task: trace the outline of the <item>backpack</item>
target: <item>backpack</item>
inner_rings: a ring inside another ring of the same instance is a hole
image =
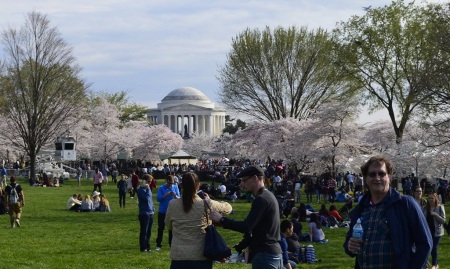
[[[315,250],[313,246],[312,245],[308,245],[306,248],[305,254],[306,262],[309,263],[314,263],[318,260],[316,260]]]
[[[13,187],[10,185],[9,185],[11,189],[9,197],[9,204],[17,204],[19,202],[19,198],[18,194],[16,190],[17,185],[14,187]]]

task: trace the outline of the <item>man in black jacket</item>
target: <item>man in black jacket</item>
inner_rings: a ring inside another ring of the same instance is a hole
[[[264,172],[260,166],[249,165],[236,177],[241,178],[243,187],[248,191],[252,193],[255,198],[252,203],[251,209],[245,220],[241,221],[237,221],[223,217],[219,212],[211,212],[210,218],[216,223],[220,223],[223,228],[232,230],[251,235],[249,246],[252,263],[252,268],[264,269],[265,268],[283,268],[282,261],[281,248],[279,243],[280,239],[280,216],[278,203],[273,193],[266,189],[264,185]]]

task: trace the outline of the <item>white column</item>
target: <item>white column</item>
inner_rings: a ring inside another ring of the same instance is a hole
[[[198,119],[198,115],[194,115],[193,117],[194,123],[194,129],[197,134],[199,134],[199,128]]]
[[[225,127],[225,116],[223,115],[220,117],[222,118],[221,121],[222,129],[221,127],[222,131]]]
[[[214,130],[214,122],[213,115],[209,115],[209,124],[208,128],[209,126],[208,130],[209,134],[214,136],[215,135]]]
[[[207,126],[206,115],[202,115],[202,124],[203,122],[202,127],[202,132],[205,134],[207,131]]]
[[[172,132],[173,130],[171,124],[171,122],[170,115],[164,115],[164,118],[167,117],[167,126]]]
[[[191,135],[193,130],[193,122],[191,116],[192,115],[187,115],[188,123],[188,134]]]

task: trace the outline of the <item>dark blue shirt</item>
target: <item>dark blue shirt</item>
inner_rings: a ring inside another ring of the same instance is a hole
[[[118,188],[120,192],[126,192],[127,188],[127,184],[126,180],[121,180],[123,179],[119,180],[117,184],[117,188]]]
[[[153,215],[155,210],[154,211],[154,207],[152,199],[152,193],[150,188],[146,188],[140,187],[137,191],[138,201],[139,211],[139,215]]]
[[[284,235],[282,234],[280,234],[280,239],[279,243],[282,251],[283,265],[286,265],[288,262],[289,257],[288,252],[288,244]]]

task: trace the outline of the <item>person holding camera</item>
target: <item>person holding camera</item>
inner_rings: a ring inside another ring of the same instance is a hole
[[[180,192],[177,185],[174,184],[175,182],[173,175],[166,175],[166,184],[162,185],[158,190],[157,195],[157,201],[159,202],[158,217],[158,228],[156,242],[156,251],[161,250],[162,244],[163,232],[165,228],[165,218],[168,206],[171,200],[180,198]],[[172,237],[172,233],[169,229],[169,248],[171,245]]]
[[[140,235],[139,239],[140,245],[140,252],[147,253],[151,251],[150,246],[150,240],[152,227],[153,223],[154,207],[152,197],[152,193],[148,183],[144,180],[137,192],[139,211],[138,217],[140,224]]]

